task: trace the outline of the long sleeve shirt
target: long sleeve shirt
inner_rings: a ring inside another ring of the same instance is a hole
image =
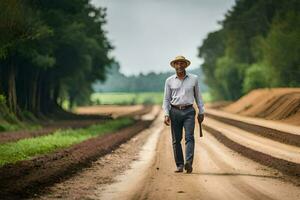
[[[193,104],[194,100],[196,101],[196,104],[199,110],[199,113],[204,113],[204,105],[198,81],[198,76],[187,72],[183,80],[181,80],[177,77],[177,73],[167,78],[165,82],[164,93],[163,103],[162,107],[164,111],[165,115],[169,115],[169,111],[171,108],[171,104],[174,105],[188,105]]]

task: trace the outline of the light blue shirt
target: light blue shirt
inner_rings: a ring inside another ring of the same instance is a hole
[[[200,89],[198,81],[198,76],[193,74],[189,73],[186,72],[186,74],[183,80],[181,80],[177,77],[177,73],[167,78],[165,82],[164,95],[163,103],[162,107],[164,111],[165,115],[169,115],[169,111],[171,108],[171,104],[174,105],[188,105],[193,104],[194,100],[195,100],[200,113],[204,113],[204,106],[202,97],[200,91]]]

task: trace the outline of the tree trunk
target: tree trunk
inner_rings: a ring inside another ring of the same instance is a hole
[[[40,107],[40,111],[45,115],[49,114],[51,112],[53,104],[53,87],[51,81],[52,80],[50,72],[43,72],[40,78],[40,84],[39,82],[40,90],[40,98],[39,103]]]
[[[72,95],[70,95],[69,98],[69,108],[67,109],[71,110],[74,106],[75,101],[75,97]]]
[[[3,69],[4,67],[2,63],[0,61],[0,94],[4,95],[3,84]]]
[[[17,114],[17,102],[16,89],[16,85],[15,74],[16,74],[15,70],[15,66],[12,64],[11,64],[8,71],[8,80],[7,97],[7,103],[10,110],[11,111],[16,114]]]
[[[60,85],[59,81],[57,81],[53,92],[53,102],[57,104],[58,104],[58,100],[60,91]]]
[[[30,111],[34,113],[37,113],[38,109],[37,108],[37,103],[38,87],[38,71],[34,71],[32,75],[32,80],[29,87],[30,87],[29,89],[30,93],[28,94],[29,96],[28,100],[29,104],[28,106]]]

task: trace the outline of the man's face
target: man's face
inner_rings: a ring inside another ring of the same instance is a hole
[[[178,72],[183,72],[185,69],[187,65],[187,63],[183,61],[177,61],[174,63],[174,67],[177,73]]]

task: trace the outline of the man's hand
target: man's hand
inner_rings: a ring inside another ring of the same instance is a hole
[[[170,121],[171,123],[170,118],[167,114],[164,119],[164,121],[165,125],[170,126]]]
[[[200,112],[197,117],[199,123],[202,123],[204,119],[204,114],[200,114]]]

